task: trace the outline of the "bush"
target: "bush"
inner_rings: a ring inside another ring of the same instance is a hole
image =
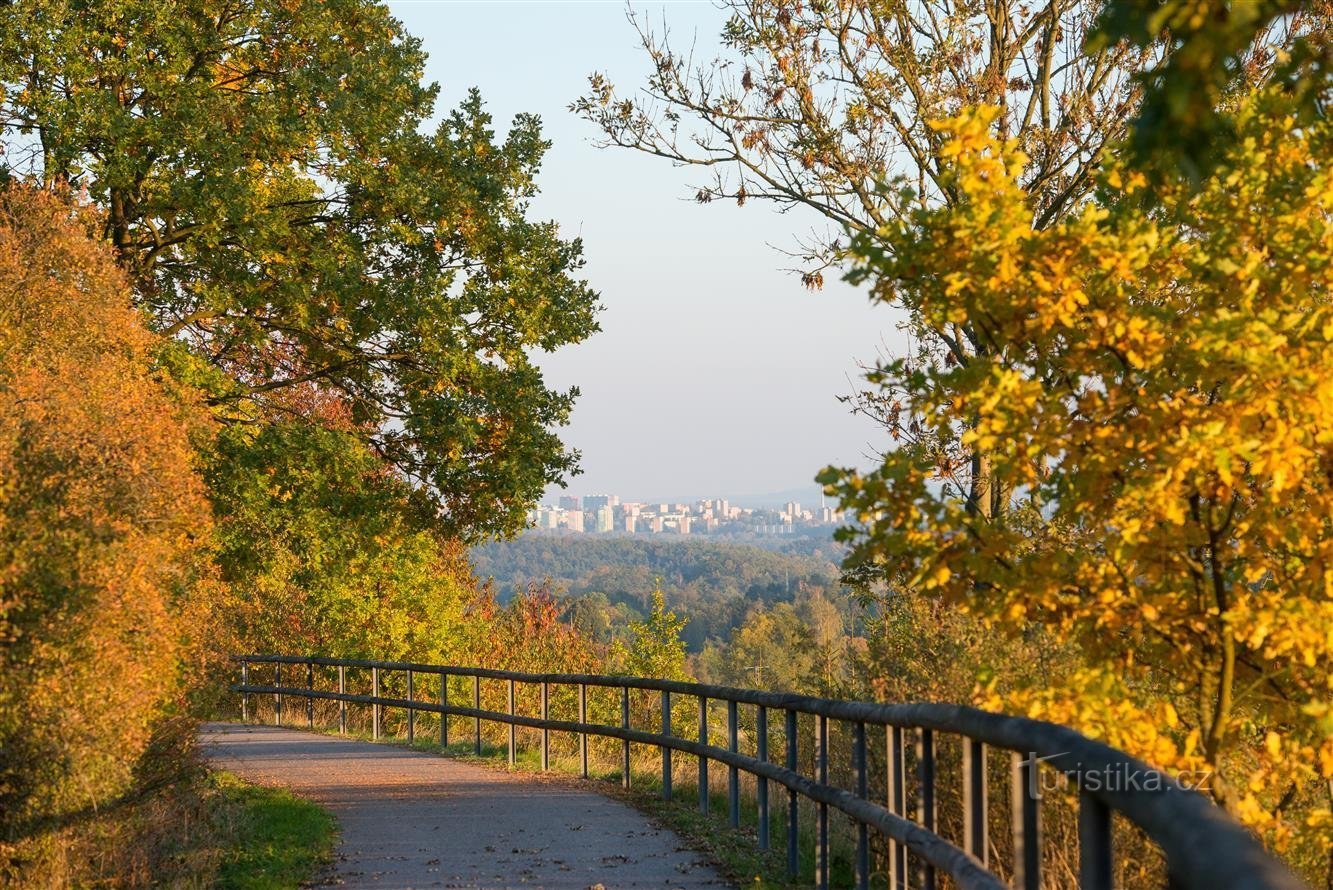
[[[208,504],[193,465],[189,428],[198,416],[188,402],[171,395],[150,367],[155,341],[131,306],[129,292],[109,250],[89,238],[84,226],[96,222],[55,196],[16,184],[0,190],[0,838],[12,839],[33,828],[103,807],[129,787],[154,728],[171,703],[182,672],[183,645],[176,627],[188,593],[207,577],[197,554],[210,529]]]

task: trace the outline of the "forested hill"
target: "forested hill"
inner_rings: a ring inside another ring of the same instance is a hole
[[[478,578],[493,578],[500,600],[531,583],[551,581],[556,590],[585,601],[576,613],[581,622],[613,627],[642,611],[659,579],[670,607],[689,620],[684,636],[690,649],[697,651],[708,638],[724,639],[754,605],[793,601],[816,593],[840,603],[838,561],[841,557],[838,545],[831,541],[804,541],[783,552],[749,544],[693,540],[617,537],[526,535],[511,541],[486,544],[471,550]],[[587,614],[591,606],[602,605],[612,613],[604,623],[601,616]]]

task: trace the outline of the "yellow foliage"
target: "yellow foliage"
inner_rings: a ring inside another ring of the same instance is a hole
[[[1146,183],[1137,172],[1111,168],[1103,178],[1098,204],[1043,229],[1033,228],[1029,199],[1012,175],[1022,158],[987,134],[993,108],[971,112],[937,126],[954,165],[946,181],[961,194],[955,206],[927,210],[858,244],[866,276],[943,335],[953,319],[966,318],[975,352],[964,360],[884,368],[885,380],[941,442],[960,435],[999,506],[967,500],[939,454],[901,447],[872,473],[843,472],[835,487],[868,523],[856,542],[852,565],[879,566],[903,584],[916,578],[1007,633],[1020,634],[1034,622],[1081,649],[1083,667],[1035,686],[987,692],[982,703],[1070,724],[1172,770],[1209,772],[1214,797],[1282,848],[1317,850],[1333,841],[1327,787],[1333,776],[1333,678],[1333,305],[1333,126],[1323,120],[1292,130],[1279,97],[1253,96],[1238,117],[1245,139],[1201,190],[1165,185],[1151,213],[1138,198]]]

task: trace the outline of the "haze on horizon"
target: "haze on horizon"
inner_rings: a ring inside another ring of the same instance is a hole
[[[803,288],[782,251],[824,222],[812,212],[780,214],[768,203],[698,205],[689,198],[702,173],[626,150],[596,148],[597,131],[567,109],[597,70],[625,89],[645,83],[647,62],[620,2],[444,2],[393,0],[389,6],[430,55],[425,77],[440,83],[439,113],[450,111],[475,85],[502,134],[516,112],[537,113],[552,144],[543,169],[533,215],[558,220],[564,234],[583,237],[588,281],[602,294],[601,332],[585,343],[539,359],[552,385],[582,390],[564,440],[582,452],[583,474],[569,481],[570,494],[616,493],[628,498],[745,497],[804,491],[817,498],[813,475],[828,463],[863,465],[879,438],[874,424],[852,415],[836,398],[852,390],[859,360],[872,360],[879,348],[902,348],[894,312],[870,306],[866,296],[829,274],[824,290],[812,293]],[[694,37],[696,60],[712,59],[724,17],[710,2],[679,2],[633,5],[658,30],[664,19],[676,40]],[[506,52],[500,53],[480,34],[504,35]]]

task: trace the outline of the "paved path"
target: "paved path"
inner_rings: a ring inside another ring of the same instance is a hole
[[[325,807],[336,816],[341,836],[333,867],[323,883],[352,888],[576,888],[714,888],[728,885],[699,855],[685,848],[680,839],[629,806],[562,780],[516,775],[420,752],[280,728],[206,723],[201,736],[209,760],[253,783],[285,786]]]

